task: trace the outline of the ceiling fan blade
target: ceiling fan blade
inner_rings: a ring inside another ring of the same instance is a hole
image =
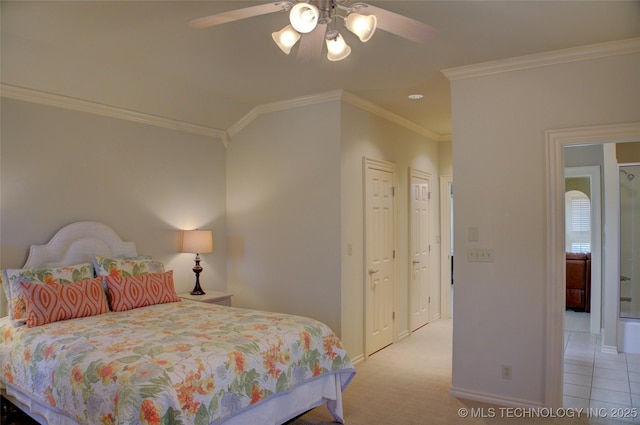
[[[188,25],[193,28],[205,28],[234,21],[252,17],[285,10],[292,5],[292,1],[280,1],[270,3],[257,5],[203,17],[189,20]]]
[[[417,43],[424,43],[436,37],[438,30],[424,23],[394,12],[374,6],[366,4],[362,4],[361,8],[358,8],[358,13],[366,15],[375,15],[377,19],[377,28],[381,29],[399,36]]]
[[[319,59],[321,56],[325,39],[327,24],[323,24],[319,23],[314,30],[309,33],[303,34],[302,35],[298,49],[296,59],[299,61],[311,61]]]

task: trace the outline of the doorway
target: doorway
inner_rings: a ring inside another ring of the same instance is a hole
[[[441,318],[451,318],[453,313],[453,304],[454,272],[453,268],[454,262],[453,252],[454,248],[453,241],[453,210],[454,206],[453,195],[453,177],[445,175],[440,177],[440,221],[441,243]]]
[[[548,270],[547,291],[546,351],[547,365],[545,377],[545,406],[558,408],[563,406],[563,366],[565,290],[564,281],[565,266],[564,221],[564,151],[565,147],[589,144],[607,145],[640,140],[640,122],[631,123],[546,131],[548,188],[547,232],[548,236],[547,249]],[[617,318],[615,314],[612,320],[608,320],[606,314],[603,318],[605,326],[605,336],[602,348],[611,347],[611,339],[617,340]],[[619,207],[608,202],[608,191],[606,186],[603,191],[605,197],[603,201],[604,208],[603,215],[613,214],[608,208]],[[605,279],[611,269],[617,270],[618,265],[614,267],[608,254],[604,259],[603,264]],[[612,228],[612,223],[604,223],[603,234],[617,235],[617,228]],[[605,167],[603,172],[605,183],[610,180],[608,176],[618,171],[608,169],[605,155]],[[617,258],[612,262],[617,262],[618,248],[612,245],[610,252],[615,252]],[[616,297],[609,297],[616,304]],[[607,311],[607,300],[605,300],[605,312]],[[618,311],[615,304],[613,311]],[[607,283],[603,290],[607,291]]]
[[[585,194],[588,199],[588,217],[581,217],[580,211],[581,199],[575,201],[576,210],[571,210],[571,201],[567,202],[567,192],[565,191],[565,252],[584,252],[589,254],[589,264],[590,274],[588,295],[589,299],[585,300],[589,307],[582,309],[588,312],[587,325],[589,333],[596,334],[601,334],[602,288],[602,259],[601,178],[601,171],[600,166],[577,166],[565,168],[565,189],[578,191]],[[581,147],[565,149],[565,158],[571,157],[573,149],[581,149]],[[581,239],[581,233],[586,230],[588,234],[588,239]],[[584,218],[588,218],[588,228],[583,228],[586,224]]]

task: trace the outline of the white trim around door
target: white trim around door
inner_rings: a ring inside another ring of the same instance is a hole
[[[545,406],[555,408],[563,407],[563,353],[564,331],[565,289],[564,200],[564,147],[585,144],[603,144],[621,142],[640,141],[640,122],[553,130],[545,131],[547,163],[547,285],[546,338],[545,363],[546,367],[545,380]]]
[[[452,194],[453,186],[453,176],[440,176],[440,219],[441,249],[441,318],[451,318],[452,314],[451,292],[452,274],[452,263],[453,210]]]

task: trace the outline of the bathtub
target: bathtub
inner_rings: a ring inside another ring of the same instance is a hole
[[[640,354],[640,318],[636,319],[618,318],[618,348],[619,352]]]

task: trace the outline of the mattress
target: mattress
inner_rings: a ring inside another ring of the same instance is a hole
[[[185,300],[93,316],[55,322],[35,327],[15,327],[8,318],[0,319],[0,378],[7,391],[38,416],[42,416],[48,423],[111,424],[221,424],[280,423],[325,402],[338,423],[344,421],[341,399],[342,392],[356,373],[354,367],[336,335],[323,323],[307,317],[242,309]]]

